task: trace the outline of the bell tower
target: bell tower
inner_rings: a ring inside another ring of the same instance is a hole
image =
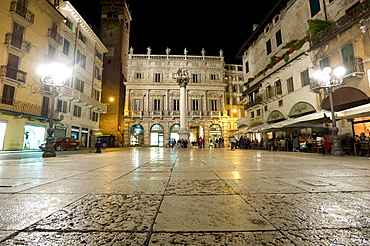
[[[123,147],[123,134],[124,124],[123,119],[125,95],[125,87],[123,83],[127,81],[127,65],[129,46],[129,42],[131,15],[128,6],[128,0],[101,0],[102,10],[100,28],[100,38],[109,51],[104,55],[103,68],[102,96],[101,94],[102,102],[108,105],[108,113],[100,115],[100,128],[104,135],[114,135],[116,144],[120,147]]]

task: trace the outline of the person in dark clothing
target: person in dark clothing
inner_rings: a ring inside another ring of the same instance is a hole
[[[99,138],[97,138],[97,140],[95,144],[96,152],[94,153],[101,153],[101,139]]]

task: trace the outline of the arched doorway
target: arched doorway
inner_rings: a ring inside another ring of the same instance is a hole
[[[151,127],[150,136],[150,146],[154,146],[163,147],[164,145],[164,131],[163,127],[159,124],[156,124]]]
[[[210,126],[209,133],[209,137],[210,139],[208,140],[212,140],[214,142],[215,139],[222,137],[222,130],[221,126],[217,124],[214,124]]]
[[[368,96],[362,91],[356,88],[350,87],[340,87],[342,88],[338,88],[332,93],[334,110],[339,111],[347,109],[368,103],[370,101]],[[321,108],[323,109],[330,110],[330,102],[329,97],[326,97],[322,102]]]
[[[190,142],[194,145],[197,145],[197,141],[199,137],[203,137],[204,139],[204,131],[202,126],[198,124],[194,124],[190,127],[189,134],[190,132],[189,138]]]
[[[130,129],[130,146],[144,146],[144,130],[143,126],[139,124],[134,124]]]
[[[170,130],[170,142],[172,142],[174,140],[178,141],[179,139],[179,135],[178,133],[180,129],[180,125],[179,124],[176,124],[172,125],[172,126]]]

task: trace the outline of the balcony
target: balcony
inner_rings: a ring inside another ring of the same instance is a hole
[[[0,110],[4,110],[16,114],[25,114],[30,116],[41,117],[42,106],[33,104],[27,102],[15,100],[9,100],[5,98],[0,98]]]
[[[221,112],[219,111],[210,111],[211,117],[221,117]]]
[[[264,101],[265,97],[262,95],[260,95],[255,98],[257,99],[255,99],[251,101],[250,101],[244,105],[244,108],[245,110],[254,106],[260,104]]]
[[[143,111],[132,111],[132,117],[140,117],[138,118],[142,119],[143,113]]]
[[[35,15],[31,12],[25,6],[20,3],[24,1],[12,1],[10,7],[10,12],[13,16],[13,18],[17,20],[21,24],[25,26],[28,26],[34,23],[34,17]]]
[[[63,41],[63,37],[59,34],[57,33],[55,29],[49,28],[48,30],[47,37],[55,42],[56,42],[57,45],[62,45]]]
[[[202,112],[200,111],[190,111],[188,112],[189,116],[196,117],[201,117],[202,116]]]
[[[361,3],[358,6],[352,10],[348,12],[330,26],[310,38],[310,40],[312,48],[324,41],[330,39],[335,35],[343,30],[345,30],[354,24],[358,23],[359,21],[365,17],[370,15],[370,3],[366,1]]]
[[[11,67],[7,65],[1,65],[0,68],[0,77],[4,77],[9,78],[15,80],[19,82],[25,83],[26,79],[26,77],[27,73],[16,68]]]
[[[106,113],[107,111],[107,105],[104,104],[72,88],[68,86],[62,86],[60,89],[59,93],[59,97],[64,100],[71,100],[76,103],[78,103],[82,106],[86,106],[88,108],[92,108],[92,109],[101,113]]]
[[[362,76],[365,72],[363,64],[363,59],[361,58],[354,58],[349,60],[348,60],[344,66],[346,73],[343,79],[344,81],[349,78],[357,76],[361,78],[361,74]],[[318,92],[321,88],[318,83],[318,82],[313,79],[311,79],[310,84],[310,89],[316,91],[314,92]]]
[[[16,48],[16,49],[26,53],[29,53],[31,48],[31,43],[23,39],[22,35],[17,34],[13,33],[6,33],[5,40],[5,44],[10,46]]]
[[[361,58],[355,58],[348,60],[345,65],[346,75],[359,74],[364,74],[364,72],[363,59]]]

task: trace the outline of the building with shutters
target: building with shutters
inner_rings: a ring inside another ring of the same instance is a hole
[[[88,146],[90,132],[94,129],[99,127],[99,115],[107,110],[106,106],[100,102],[101,88],[102,56],[107,50],[97,36],[69,2],[59,1],[12,0],[5,0],[0,3],[0,17],[2,21],[2,27],[0,33],[4,41],[0,43],[0,150],[10,150],[37,149],[40,144],[45,141],[51,107],[51,89],[40,82],[40,76],[37,72],[38,65],[55,62],[62,62],[74,71],[64,87],[59,88],[55,103],[55,137],[73,136],[81,141],[83,146]]]
[[[238,54],[243,60],[244,81],[247,88],[243,93],[246,116],[238,121],[239,133],[248,135],[253,138],[261,139],[261,134],[268,134],[270,138],[274,136],[308,136],[314,131],[324,134],[329,132],[325,130],[331,128],[329,98],[326,90],[318,87],[312,77],[315,71],[326,66],[335,67],[341,65],[345,67],[346,71],[343,84],[337,87],[333,94],[336,114],[339,120],[340,135],[347,133],[354,134],[351,122],[356,115],[369,115],[370,110],[367,105],[369,93],[368,63],[369,57],[368,47],[369,31],[367,27],[369,18],[369,1],[359,1],[279,0],[262,22],[255,26],[252,34],[241,47]],[[354,109],[363,105],[359,110]]]
[[[149,47],[147,54],[134,54],[132,48],[129,54],[128,65],[128,80],[124,83],[126,87],[126,96],[124,116],[125,120],[124,135],[124,146],[166,146],[172,139],[179,140],[178,132],[180,128],[180,88],[174,76],[179,68],[188,68],[190,80],[186,88],[186,128],[190,132],[189,139],[193,146],[197,146],[197,138],[203,137],[207,147],[211,141],[223,137],[227,147],[229,135],[237,129],[234,127],[236,120],[234,116],[234,123],[229,120],[229,111],[233,109],[240,110],[233,103],[239,104],[239,99],[234,100],[232,95],[239,96],[241,82],[238,77],[241,72],[236,65],[228,65],[236,69],[235,74],[229,73],[230,86],[225,80],[225,65],[222,51],[219,56],[205,56],[205,51],[200,55],[188,55],[186,48],[183,55],[171,55],[168,48],[165,55],[152,55]],[[225,91],[226,86],[230,91],[227,98]],[[231,86],[237,86],[234,93]],[[225,106],[230,104],[226,100],[231,100],[231,106]],[[236,114],[242,114],[239,110]]]

